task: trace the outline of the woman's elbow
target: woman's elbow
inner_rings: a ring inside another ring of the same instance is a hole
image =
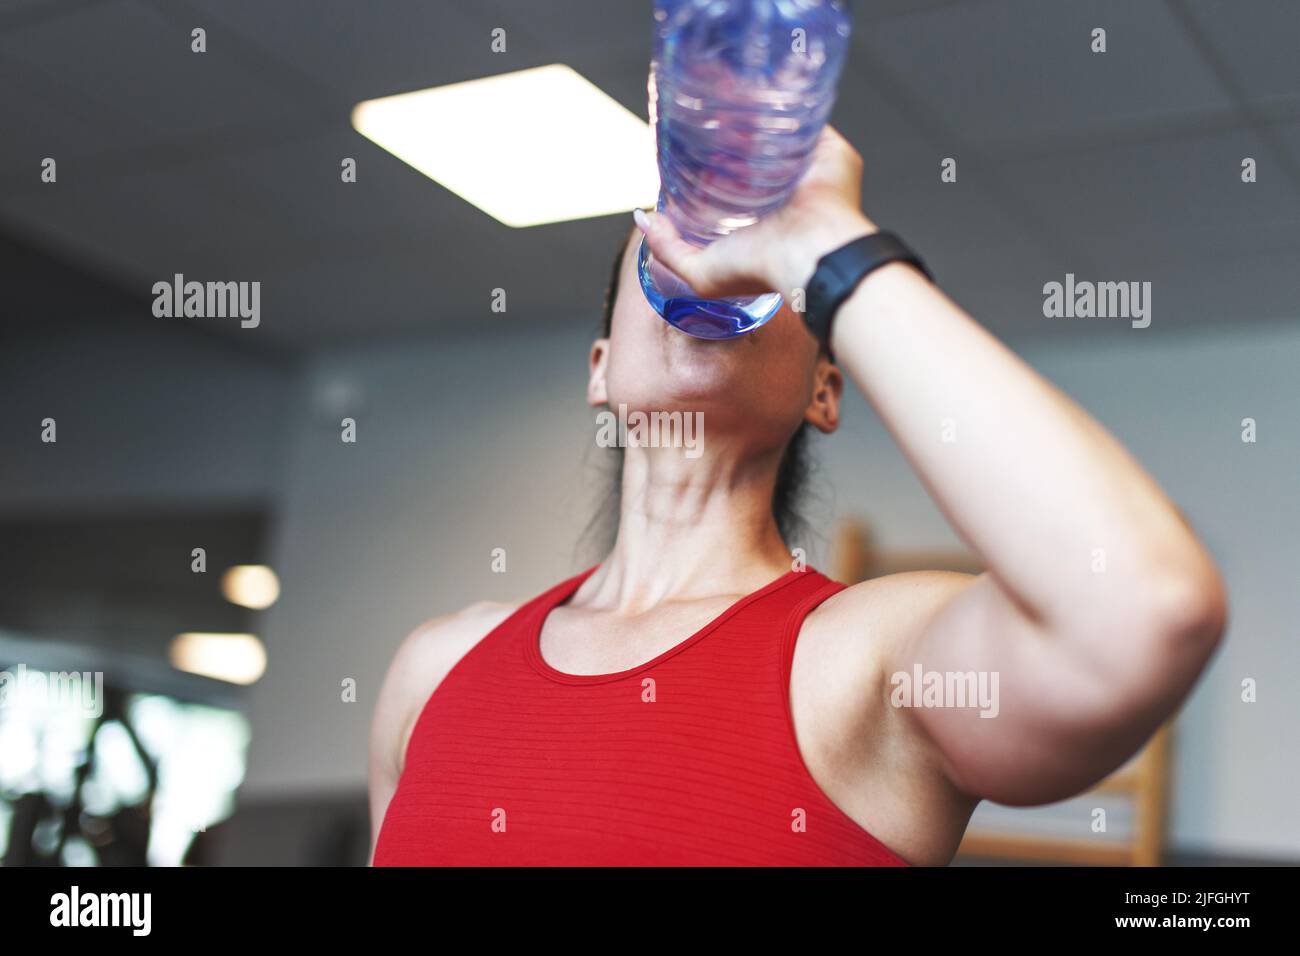
[[[1146,637],[1162,647],[1173,645],[1181,649],[1201,648],[1207,657],[1219,643],[1226,627],[1228,612],[1228,600],[1222,577],[1210,558],[1203,554],[1195,560],[1158,572],[1143,588],[1141,631]]]

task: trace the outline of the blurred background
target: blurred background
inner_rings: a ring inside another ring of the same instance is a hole
[[[464,0],[3,0],[0,4],[0,693],[0,856],[6,864],[360,864],[367,858],[366,736],[380,681],[399,640],[422,621],[480,599],[523,600],[600,558],[584,528],[598,511],[610,477],[583,396],[587,348],[598,327],[604,282],[637,196],[617,214],[511,229],[356,132],[350,117],[360,101],[547,65],[564,63],[645,122],[649,2]],[[862,0],[833,122],[865,156],[865,209],[910,239],[956,299],[1107,425],[1163,484],[1220,561],[1232,600],[1229,637],[1179,717],[1140,758],[1097,791],[1053,808],[980,808],[962,862],[1300,862],[1300,653],[1297,642],[1300,560],[1300,57],[1300,5],[1288,0]],[[815,565],[847,581],[910,566],[973,566],[864,401],[851,398],[839,433],[814,447],[821,469],[806,511],[818,533],[804,543]],[[1152,282],[1152,323],[1043,317],[1043,286],[1070,273],[1087,280]],[[178,274],[202,281],[260,281],[260,320],[156,317],[152,287]],[[451,151],[499,133],[510,118],[490,111],[433,136]],[[1107,833],[1091,831],[1095,807],[1107,808]],[[339,441],[343,418],[356,421],[356,442]],[[524,178],[535,151],[525,147],[514,157]],[[944,159],[956,160],[956,182],[940,181]],[[1106,29],[1106,53],[1092,52],[1094,29]],[[493,549],[505,549],[506,573],[493,573]]]

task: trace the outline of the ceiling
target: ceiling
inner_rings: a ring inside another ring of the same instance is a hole
[[[218,328],[246,344],[295,350],[382,336],[471,333],[483,323],[596,324],[607,263],[629,215],[516,230],[503,226],[360,137],[349,127],[350,108],[360,100],[555,62],[567,62],[636,113],[644,116],[650,0],[0,0],[0,276],[4,319],[14,323],[96,308],[97,296],[61,298],[32,258],[52,255],[117,288],[127,307],[148,318],[151,284],[179,272],[193,278],[262,281],[262,320],[259,329]],[[866,157],[866,211],[921,249],[945,287],[998,332],[1056,332],[1065,328],[1042,317],[1042,285],[1064,276],[1153,282],[1154,328],[1166,331],[1219,322],[1295,320],[1300,237],[1300,3],[1292,0],[857,0],[854,41],[833,120]],[[57,158],[58,183],[39,182],[40,160]],[[358,159],[358,183],[339,182],[343,157]],[[208,53],[190,53],[190,29],[206,28]],[[1108,53],[1089,52],[1090,31],[1108,29]],[[958,159],[958,183],[940,183],[940,161]],[[1258,160],[1259,182],[1240,182],[1241,159]],[[507,53],[489,52],[491,30],[507,30]],[[491,289],[508,291],[508,313],[491,311]]]

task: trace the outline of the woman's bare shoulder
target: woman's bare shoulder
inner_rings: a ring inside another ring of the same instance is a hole
[[[391,661],[377,701],[372,728],[372,756],[377,749],[400,767],[400,758],[404,751],[407,738],[426,701],[447,674],[466,653],[517,610],[517,605],[482,600],[453,613],[430,619],[414,629],[402,640]]]
[[[454,613],[431,619],[412,630],[399,645],[389,666],[377,699],[370,729],[369,783],[373,836],[377,841],[379,828],[402,771],[406,747],[412,730],[428,698],[460,659],[516,610],[518,606],[486,601],[472,604]]]
[[[407,677],[416,692],[423,691],[423,697],[427,697],[446,674],[472,647],[509,617],[517,609],[517,605],[481,600],[452,613],[427,620],[411,631],[398,647],[389,670],[390,678],[396,672]],[[409,682],[399,677],[398,689]]]

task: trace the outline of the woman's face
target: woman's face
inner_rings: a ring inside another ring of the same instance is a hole
[[[706,429],[748,435],[763,446],[782,447],[803,420],[826,432],[835,430],[842,379],[838,368],[820,353],[816,342],[786,305],[763,327],[730,340],[703,340],[686,335],[665,322],[645,300],[636,271],[641,235],[635,229],[624,247],[617,298],[613,307],[610,336],[592,343],[588,403],[629,410],[704,412]]]

